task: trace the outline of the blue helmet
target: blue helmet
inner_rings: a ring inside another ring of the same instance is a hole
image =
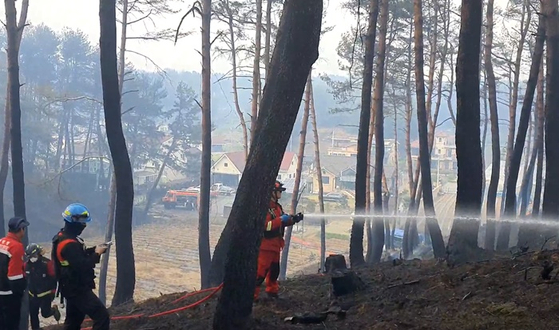
[[[67,206],[65,210],[62,214],[63,218],[66,222],[73,223],[86,223],[91,221],[91,217],[89,211],[85,205],[78,203],[74,203]]]

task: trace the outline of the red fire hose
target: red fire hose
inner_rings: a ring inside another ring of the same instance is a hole
[[[174,304],[194,295],[212,291],[209,295],[192,304],[185,306],[166,311],[151,315],[139,314],[130,315],[122,316],[115,316],[111,317],[111,320],[115,320],[132,319],[145,317],[150,318],[154,318],[163,316],[175,313],[189,309],[197,306],[203,303],[208,300],[218,292],[220,291],[224,284],[220,284],[218,287],[210,288],[189,293],[179,298],[172,302]],[[93,328],[89,327],[87,328],[82,328],[82,330],[90,330]],[[91,321],[91,319],[86,319],[85,322]]]

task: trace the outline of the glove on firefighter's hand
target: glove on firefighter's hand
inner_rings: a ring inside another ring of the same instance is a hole
[[[304,215],[300,212],[292,216],[293,222],[296,223],[297,223],[303,220],[304,219]]]
[[[106,252],[106,251],[108,247],[107,245],[103,244],[96,246],[95,249],[95,254],[96,252],[99,256],[100,255]]]
[[[281,217],[282,224],[284,224],[284,225],[288,223],[291,218],[291,216],[287,214],[283,214]]]

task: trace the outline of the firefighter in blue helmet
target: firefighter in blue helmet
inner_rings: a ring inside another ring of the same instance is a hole
[[[55,263],[55,268],[60,292],[67,302],[66,317],[64,324],[64,330],[79,330],[86,314],[93,320],[93,330],[108,330],[110,325],[110,318],[107,309],[93,292],[95,285],[94,281],[95,277],[94,270],[96,264],[100,262],[100,256],[108,249],[105,244],[94,247],[86,248],[83,239],[79,236],[91,220],[90,212],[83,204],[75,203],[69,205],[62,214],[65,224],[64,228],[53,238],[52,259]]]

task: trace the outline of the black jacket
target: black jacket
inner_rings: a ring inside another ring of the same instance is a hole
[[[62,230],[54,237],[53,241],[52,258],[55,263],[56,276],[59,283],[59,289],[63,296],[67,297],[71,297],[95,288],[94,278],[95,280],[94,267],[100,260],[100,256],[95,253],[95,248],[86,248],[81,238],[77,236]],[[59,254],[62,260],[59,260]],[[63,261],[68,263],[64,265]]]
[[[53,262],[47,258],[42,256],[35,262],[27,262],[25,268],[29,292],[32,297],[41,297],[56,290],[56,281]]]

